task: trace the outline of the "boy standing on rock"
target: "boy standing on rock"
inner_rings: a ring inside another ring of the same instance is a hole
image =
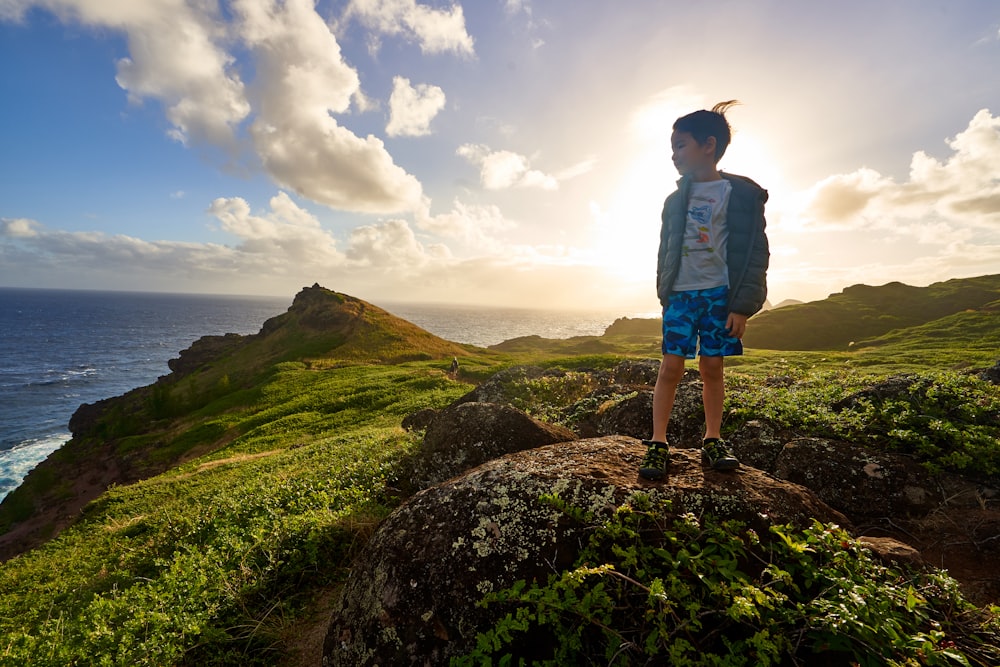
[[[731,141],[731,129],[724,114],[736,101],[717,104],[711,111],[699,110],[675,120],[671,137],[672,160],[681,177],[676,191],[667,198],[663,208],[657,267],[657,292],[663,308],[662,327],[662,359],[653,395],[653,438],[642,441],[648,448],[638,474],[646,479],[664,478],[669,462],[667,429],[678,385],[684,373],[686,359],[694,359],[698,350],[706,425],[702,451],[703,464],[717,470],[731,470],[740,466],[720,434],[724,399],[724,357],[743,353],[741,340],[749,317],[761,310],[767,294],[766,281],[769,253],[764,214],[767,192],[750,179],[717,171],[717,164]]]

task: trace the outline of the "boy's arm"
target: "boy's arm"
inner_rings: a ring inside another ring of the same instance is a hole
[[[739,286],[739,290],[731,303],[733,313],[741,315],[747,318],[757,313],[762,308],[767,296],[767,287],[766,276],[769,263],[769,244],[766,233],[766,220],[764,212],[764,207],[768,197],[766,191],[761,190],[756,203],[757,208],[754,217],[754,230],[752,238],[752,244],[747,255],[744,274]]]

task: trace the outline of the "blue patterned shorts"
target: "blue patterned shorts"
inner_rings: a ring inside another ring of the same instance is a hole
[[[729,335],[726,323],[729,314],[728,305],[728,287],[723,286],[711,289],[673,292],[663,312],[662,323],[662,353],[693,359],[697,350],[700,355],[712,357],[742,355],[743,349],[741,341]]]

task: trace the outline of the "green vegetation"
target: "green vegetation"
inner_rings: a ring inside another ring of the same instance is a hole
[[[564,341],[525,339],[487,351],[448,343],[356,299],[311,287],[285,315],[270,320],[256,337],[204,341],[167,381],[136,390],[89,416],[79,436],[40,466],[0,506],[0,532],[72,497],[80,470],[97,471],[103,461],[119,464],[143,481],[113,486],[84,508],[70,526],[44,545],[0,565],[0,665],[291,665],[296,639],[313,613],[322,615],[358,548],[399,501],[396,487],[397,464],[420,440],[399,427],[403,417],[425,407],[443,407],[500,371],[509,369],[501,392],[509,402],[535,416],[568,424],[626,396],[596,395],[587,369],[611,369],[623,359],[658,357],[658,336],[635,331]],[[604,641],[591,622],[622,604],[651,611],[642,628],[611,626],[642,650],[671,646],[678,656],[691,655],[688,645],[721,655],[738,645],[724,643],[713,623],[741,629],[729,639],[755,656],[792,655],[789,636],[807,651],[825,641],[850,656],[863,656],[870,646],[891,647],[898,659],[946,659],[951,640],[968,656],[978,636],[955,637],[977,619],[947,577],[882,570],[835,527],[783,531],[753,543],[748,528],[679,516],[677,524],[650,524],[651,513],[637,501],[594,534],[590,558],[546,587],[511,591],[508,602],[531,601],[532,618],[515,613],[481,651],[501,651],[529,620],[548,632],[571,628],[564,651]],[[726,429],[761,417],[799,432],[848,438],[871,446],[911,453],[935,470],[969,471],[972,467],[995,480],[1000,471],[1000,400],[996,389],[965,371],[994,365],[996,350],[963,345],[914,345],[911,339],[888,339],[856,350],[797,352],[755,351],[729,363]],[[889,375],[911,373],[902,392],[879,392]],[[680,539],[687,545],[688,574],[668,570],[682,555],[671,547]],[[837,597],[840,581],[879,605],[862,610],[849,592]],[[710,563],[695,557],[694,548],[728,554]],[[550,372],[530,376],[514,367],[533,363]],[[462,359],[458,379],[446,373],[453,354]],[[876,611],[893,622],[876,628],[866,613]],[[677,633],[671,624],[683,617],[690,621]],[[647,549],[629,531],[651,540]],[[561,605],[545,611],[538,601]]]
[[[1000,474],[1000,394],[996,386],[973,375],[950,372],[934,372],[897,376],[888,382],[845,372],[816,371],[784,377],[781,386],[766,386],[749,377],[735,374],[730,378],[726,429],[732,429],[749,420],[764,419],[784,428],[791,428],[804,435],[837,438],[868,446],[878,451],[893,451],[909,454],[935,472],[945,470],[981,479],[997,478]]]
[[[423,362],[393,366],[352,366],[324,372],[284,363],[260,389],[260,401],[243,407],[240,413],[206,414],[204,423],[177,438],[212,437],[221,428],[239,434],[224,448],[141,483],[111,489],[86,507],[81,519],[51,542],[0,566],[0,664],[21,665],[273,665],[280,657],[287,637],[318,591],[343,579],[352,552],[396,502],[386,495],[394,462],[414,445],[414,438],[397,427],[403,416],[423,407],[442,407],[471,388],[449,380],[441,368],[444,362]]]
[[[604,521],[551,495],[547,500],[590,529],[591,535],[572,568],[551,576],[545,584],[518,582],[510,589],[487,595],[482,604],[508,610],[494,628],[480,634],[476,651],[452,665],[640,665],[654,663],[691,667],[832,664],[887,665],[945,665],[996,664],[1000,659],[1000,625],[963,601],[954,581],[943,575],[886,567],[841,529],[816,523],[803,531],[790,526],[771,526],[765,535],[739,522],[671,513],[669,500],[656,505],[639,493]]]
[[[978,359],[995,354],[1000,347],[1000,274],[936,283],[923,288],[894,283],[879,286],[855,285],[820,301],[795,304],[762,312],[754,317],[743,342],[751,349],[812,351],[852,351],[875,346],[890,346],[913,357],[930,347],[939,351],[963,349]],[[565,341],[547,341],[536,336],[508,341],[500,349],[516,353],[545,346],[551,351],[567,351],[597,342],[613,341],[619,347],[629,345],[635,353],[644,349],[652,356],[658,352],[660,322],[655,319],[620,318],[607,328],[604,337],[579,337]]]
[[[792,305],[762,313],[755,318],[744,340],[750,347],[784,350],[844,350],[855,344],[894,332],[899,339],[936,340],[940,347],[940,336],[934,331],[940,327],[951,328],[951,323],[936,324],[935,321],[966,311],[982,311],[983,317],[992,322],[994,331],[1000,323],[1000,312],[989,306],[1000,298],[1000,274],[973,278],[951,280],[924,287],[913,287],[896,282],[876,287],[856,284],[821,301]],[[977,331],[958,330],[950,340],[950,346],[981,343]],[[927,325],[918,332],[911,329]]]

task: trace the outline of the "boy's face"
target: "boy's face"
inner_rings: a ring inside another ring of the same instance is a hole
[[[716,163],[714,158],[715,150],[715,137],[709,137],[704,144],[699,144],[691,133],[674,131],[671,135],[672,160],[678,172],[683,176],[691,175],[696,178],[700,175],[716,173]]]

